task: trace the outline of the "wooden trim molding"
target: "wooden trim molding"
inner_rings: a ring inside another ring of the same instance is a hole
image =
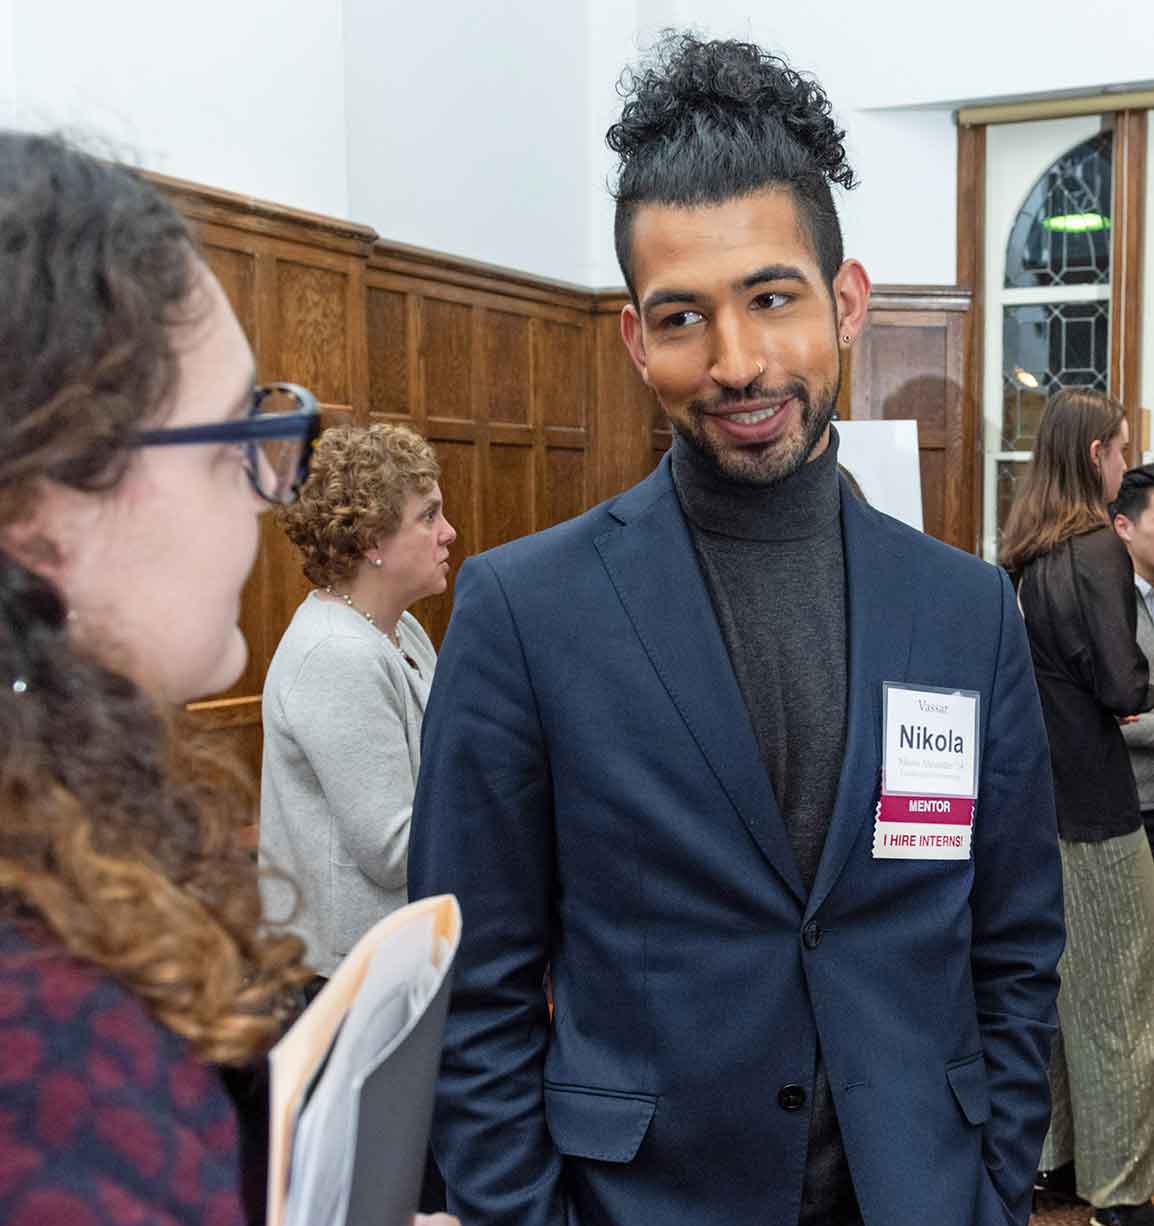
[[[964,344],[965,366],[959,427],[962,439],[956,492],[949,497],[957,516],[964,549],[979,550],[984,486],[982,393],[984,376],[985,244],[987,129],[983,126],[958,130],[957,177],[957,284],[969,292],[971,307],[966,319]]]
[[[1106,114],[1128,110],[1140,111],[1154,108],[1154,90],[1125,90],[1060,98],[1047,98],[958,108],[955,119],[959,127],[980,127],[989,125],[1063,118],[1072,116]]]
[[[1141,452],[1141,405],[1142,297],[1144,274],[1147,111],[1124,111],[1115,118],[1113,193],[1115,224],[1113,229],[1110,318],[1110,386],[1112,394],[1125,405],[1130,421],[1130,463],[1139,463]]]

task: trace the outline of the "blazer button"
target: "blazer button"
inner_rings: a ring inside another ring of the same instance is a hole
[[[794,1084],[788,1084],[779,1089],[778,1098],[779,1105],[786,1111],[795,1111],[804,1106],[807,1096],[804,1087]]]
[[[823,935],[820,925],[815,921],[811,920],[804,927],[802,933],[803,944],[807,949],[812,950],[816,948],[821,942]]]

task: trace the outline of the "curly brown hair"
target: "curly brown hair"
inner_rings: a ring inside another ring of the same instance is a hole
[[[79,649],[70,636],[64,599],[23,550],[17,561],[7,533],[35,512],[37,489],[47,480],[88,492],[115,487],[126,469],[129,437],[159,409],[177,374],[173,331],[188,321],[200,263],[184,222],[155,189],[130,172],[98,161],[55,138],[0,131],[0,430],[0,544],[0,647],[0,919],[22,924],[111,973],[205,1060],[241,1064],[267,1048],[283,1027],[296,987],[308,979],[300,940],[264,925],[255,869],[236,834],[252,817],[252,797],[239,772],[112,664]]]
[[[363,554],[399,528],[404,507],[410,493],[426,494],[439,479],[440,469],[431,444],[406,426],[377,423],[367,426],[335,426],[323,431],[313,451],[309,476],[294,503],[278,512],[278,520],[303,557],[303,571],[309,580],[324,588],[352,577]]]

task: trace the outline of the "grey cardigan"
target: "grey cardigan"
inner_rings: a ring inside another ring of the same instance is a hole
[[[407,856],[412,803],[420,761],[420,730],[437,655],[418,621],[406,612],[398,628],[403,650],[418,664],[419,672],[406,663],[387,637],[346,605],[323,600],[313,591],[298,608],[274,654],[264,685],[262,710],[264,730],[259,851],[261,866],[285,870],[297,888],[274,876],[262,876],[261,889],[269,918],[288,925],[307,942],[309,960],[318,974],[331,975],[342,957],[374,922],[406,902]]]
[[[1122,733],[1127,745],[1138,791],[1140,807],[1143,811],[1154,810],[1154,711],[1140,714],[1138,721],[1122,726]],[[1141,593],[1135,588],[1137,611],[1137,640],[1140,648],[1151,665],[1152,676],[1154,676],[1154,624]]]

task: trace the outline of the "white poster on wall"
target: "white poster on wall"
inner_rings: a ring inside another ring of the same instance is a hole
[[[918,443],[918,424],[916,420],[861,420],[835,422],[840,441],[838,463],[854,477],[867,501],[874,507],[918,529],[923,530],[922,505]]]

